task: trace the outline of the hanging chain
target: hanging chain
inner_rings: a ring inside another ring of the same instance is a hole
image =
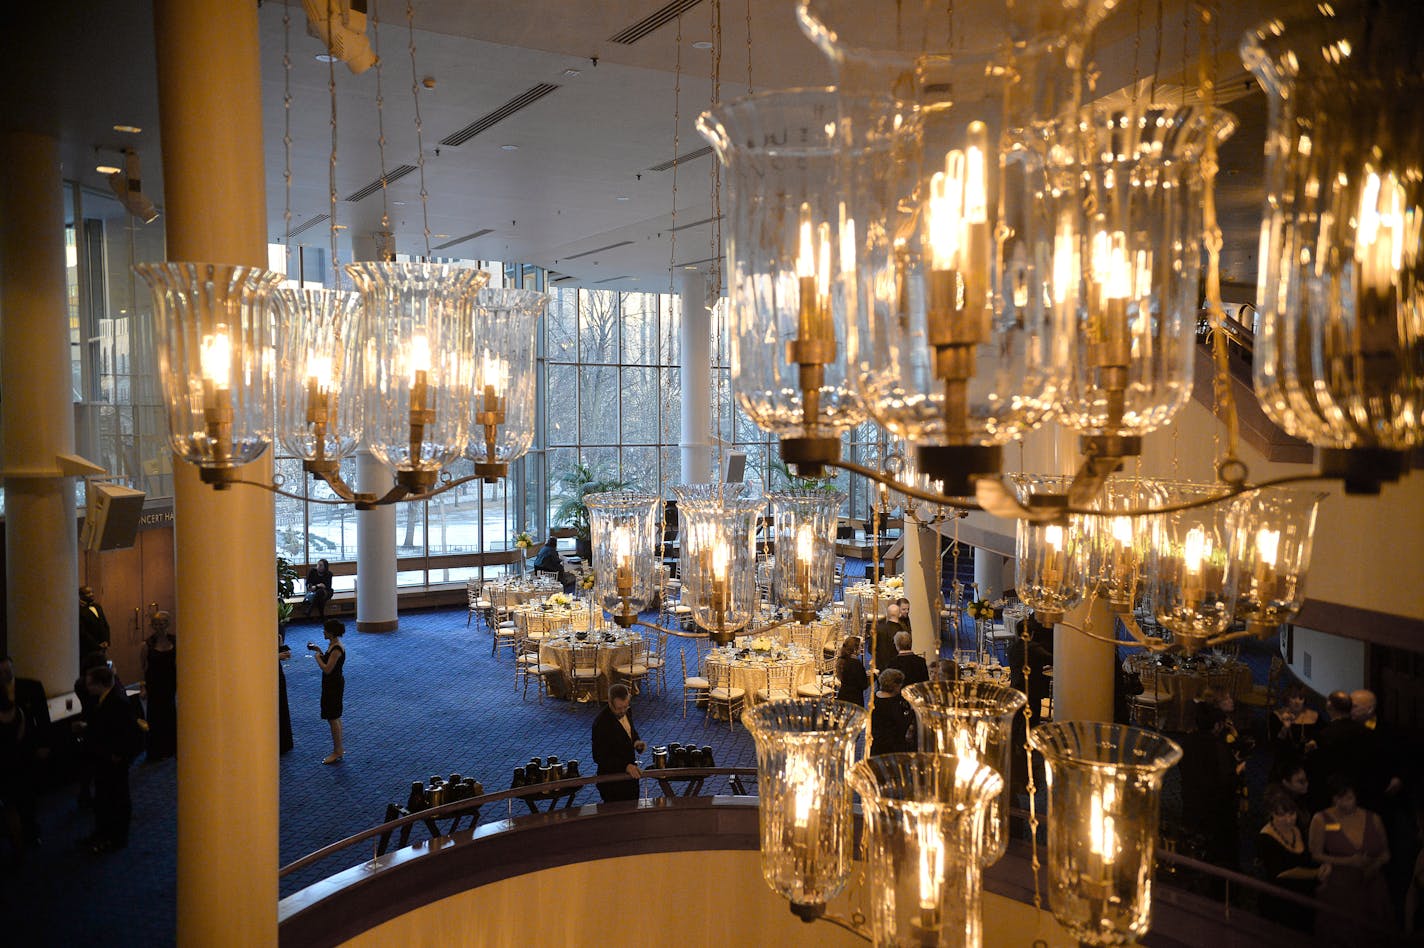
[[[1148,107],[1156,105],[1157,84],[1162,62],[1164,25],[1164,5],[1163,0],[1156,0],[1156,26],[1153,65]]]
[[[1191,13],[1194,2],[1183,2],[1182,7],[1182,20],[1181,24],[1182,42],[1182,78],[1180,96],[1180,106],[1185,107],[1187,103],[1187,77],[1189,73],[1190,60],[1189,53],[1189,44],[1191,32]]]
[[[747,94],[751,94],[755,91],[752,78],[752,7],[751,0],[746,0],[745,11],[746,43],[747,81]]]
[[[382,59],[380,55],[378,0],[371,0],[370,11],[372,21],[373,51],[375,58],[376,88],[376,103],[378,126],[378,147],[382,205],[381,227],[384,232],[391,232],[387,183],[387,168],[385,154],[386,137],[384,133],[383,112]],[[382,247],[381,251],[382,255],[393,251],[393,247]]]
[[[1134,116],[1138,112],[1137,107],[1139,98],[1140,76],[1140,65],[1142,22],[1142,17],[1145,0],[1137,0],[1135,8],[1135,24],[1133,58],[1133,80],[1131,88],[1131,98]]]
[[[330,103],[330,117],[331,143],[329,164],[329,235],[331,266],[331,290],[339,289],[340,273],[338,254],[338,237],[336,172],[338,155],[337,113],[338,109],[335,76],[335,57],[328,57],[328,83]],[[335,0],[327,0],[327,35],[332,36]]]
[[[1024,747],[1026,774],[1026,790],[1029,806],[1029,816],[1031,867],[1033,882],[1033,903],[1036,911],[1041,911],[1040,876],[1041,867],[1038,852],[1038,831],[1039,825],[1036,802],[1036,785],[1032,747],[1027,738],[1032,726],[1031,698],[1024,705],[1023,709],[1025,742]],[[1029,649],[1032,637],[1032,631],[1026,616],[1020,623],[1020,637],[1024,645],[1022,672],[1025,695],[1031,695],[1030,680],[1031,671]]]
[[[711,166],[711,183],[713,214],[711,257],[711,269],[709,281],[712,304],[713,328],[718,341],[719,359],[727,373],[725,388],[730,411],[730,370],[729,359],[722,359],[721,345],[730,344],[727,333],[726,306],[720,305],[722,280],[721,254],[722,242],[720,192],[720,161],[712,161]],[[712,8],[713,46],[710,107],[714,108],[720,103],[720,72],[723,43],[722,12],[721,0],[713,0]],[[722,399],[720,391],[714,405],[717,459],[716,472],[724,471],[724,440],[722,436]],[[729,433],[732,443],[736,438],[734,412]]]
[[[670,231],[669,282],[669,295],[675,293],[678,190],[678,172],[679,168],[678,151],[680,144],[680,96],[682,61],[683,20],[680,13],[676,20],[676,36],[675,40],[676,52],[674,81],[674,123],[672,145],[672,201]],[[684,320],[687,314],[683,313]]]
[[[946,50],[952,53],[954,45],[955,34],[954,23],[954,14],[955,12],[953,0],[948,0],[946,7]]]
[[[414,26],[413,0],[407,0],[406,11],[408,30],[412,80],[411,88],[414,105],[414,115],[417,143],[417,160],[419,175],[425,258],[428,263],[431,256],[430,243],[431,233],[428,216],[427,192],[425,174],[425,157],[423,149],[423,132],[419,97],[420,83],[416,65],[416,50]]]
[[[284,39],[283,58],[284,80],[284,134],[282,139],[284,148],[284,253],[286,270],[290,280],[292,256],[291,245],[291,223],[292,219],[291,200],[292,173],[291,166],[291,113],[292,97],[290,84],[291,68],[290,43],[290,7],[284,4],[283,23]]]

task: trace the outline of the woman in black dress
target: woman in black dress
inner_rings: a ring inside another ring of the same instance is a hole
[[[1315,888],[1322,875],[1322,868],[1316,865],[1309,850],[1306,831],[1298,824],[1296,803],[1284,789],[1269,786],[1264,797],[1268,820],[1257,835],[1257,855],[1263,869],[1266,880],[1279,887],[1304,896],[1313,896]],[[1314,912],[1286,900],[1262,894],[1260,902],[1261,914],[1277,924],[1304,931],[1313,930]]]
[[[333,743],[333,752],[322,760],[322,764],[333,764],[344,758],[344,751],[341,718],[343,709],[344,687],[343,667],[346,655],[339,637],[344,633],[344,624],[339,620],[327,619],[323,627],[323,633],[329,644],[325,652],[309,642],[306,647],[314,652],[314,656],[322,672],[320,704],[321,718],[329,722]]]
[[[861,641],[857,636],[849,636],[842,644],[836,660],[836,675],[839,681],[836,699],[865,707],[865,691],[868,686],[868,679],[865,667],[860,657]]]
[[[152,613],[150,620],[152,632],[146,641],[141,654],[141,661],[148,700],[147,718],[148,722],[147,760],[160,760],[176,754],[176,639],[169,631],[170,616],[165,610]]]

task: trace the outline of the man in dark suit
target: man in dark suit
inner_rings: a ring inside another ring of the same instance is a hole
[[[904,682],[904,675],[899,669],[889,668],[880,673],[871,716],[871,756],[893,753],[916,751],[918,742],[917,718],[911,706],[901,693]]]
[[[873,655],[877,673],[889,667],[896,654],[894,641],[897,634],[908,631],[908,623],[902,619],[902,610],[898,602],[890,602],[886,610],[886,617],[876,621],[874,626]]]
[[[19,708],[25,720],[24,734],[19,751],[20,771],[15,777],[13,788],[26,842],[31,845],[40,843],[36,814],[37,790],[40,781],[40,772],[50,752],[49,731],[51,722],[43,684],[36,679],[16,678],[12,659],[8,655],[0,658],[0,688],[8,702]]]
[[[1352,701],[1349,693],[1337,690],[1327,696],[1327,722],[1318,733],[1314,749],[1308,752],[1307,761],[1312,809],[1320,810],[1330,805],[1329,778],[1337,774],[1346,776],[1355,787],[1360,786],[1368,763],[1367,755],[1373,748],[1373,735],[1362,722],[1352,719]]]
[[[110,669],[102,665],[86,672],[85,685],[95,702],[89,714],[85,735],[86,744],[94,766],[94,792],[95,832],[90,842],[92,852],[102,853],[120,849],[127,845],[131,811],[129,787],[129,767],[142,746],[142,735],[132,708]]]
[[[80,657],[81,661],[80,674],[84,673],[83,660],[86,655],[106,652],[110,641],[110,628],[102,608],[95,599],[92,588],[86,585],[79,588],[79,615]]]
[[[911,685],[929,680],[928,666],[924,658],[912,651],[912,638],[910,633],[901,631],[894,636],[894,642],[897,652],[890,662],[888,667],[900,670],[904,676],[904,685]]]
[[[631,720],[630,711],[631,698],[629,687],[619,682],[609,688],[607,705],[595,719],[592,729],[592,752],[599,775],[626,773],[632,779],[599,784],[597,788],[604,802],[635,800],[638,798],[641,773],[636,763],[637,754],[643,752],[645,746]]]

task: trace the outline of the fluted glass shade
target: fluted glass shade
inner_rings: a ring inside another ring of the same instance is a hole
[[[1275,488],[1243,495],[1233,502],[1227,521],[1230,563],[1226,594],[1233,605],[1234,620],[1245,622],[1252,633],[1264,637],[1274,634],[1282,623],[1291,621],[1303,606],[1306,575],[1309,569],[1316,512],[1323,493]]]
[[[228,471],[257,459],[272,441],[276,334],[270,296],[283,280],[283,275],[256,268],[221,264],[169,262],[137,265],[134,270],[148,284],[154,298],[153,323],[160,381],[168,415],[170,445],[176,456],[207,471]]]
[[[768,701],[746,711],[741,719],[756,743],[762,871],[769,888],[799,906],[822,906],[843,892],[853,868],[853,821],[851,792],[846,779],[855,757],[857,739],[865,732],[866,711],[852,704],[826,699]]]
[[[354,337],[360,320],[360,297],[356,293],[333,290],[283,288],[274,293],[278,339],[277,402],[277,437],[285,453],[319,465],[334,463],[353,455],[362,438],[362,393],[353,380],[359,379],[359,345]]]
[[[1213,504],[1154,516],[1149,570],[1151,603],[1157,622],[1172,632],[1174,642],[1191,652],[1203,647],[1210,638],[1224,632],[1231,620],[1233,605],[1227,589],[1230,543],[1226,520],[1230,507],[1226,503]],[[1223,490],[1215,486],[1191,484],[1167,484],[1168,500],[1174,503],[1197,501],[1220,496]]]
[[[662,501],[657,496],[632,492],[616,491],[592,494],[583,498],[590,515],[590,538],[595,576],[594,595],[619,625],[627,627],[637,620],[638,613],[650,605],[657,591],[656,566],[661,562],[658,525]]]
[[[1056,722],[1037,727],[1029,734],[1032,747],[1045,757],[1048,800],[1048,879],[1050,907],[1056,919],[1081,943],[1101,945],[1133,943],[1149,929],[1155,845],[1159,830],[1160,798],[1164,774],[1181,759],[1181,747],[1156,732],[1121,725],[1096,722]]]
[[[849,786],[860,796],[865,824],[873,944],[880,946],[959,946],[977,948],[982,942],[981,898],[984,831],[990,807],[1003,791],[1004,779],[978,757],[923,753],[898,753],[869,758],[856,764],[849,774]]]
[[[1146,597],[1147,588],[1146,575],[1148,559],[1156,533],[1153,518],[1144,516],[1082,516],[1080,520],[1082,534],[1083,578],[1086,588],[1107,601],[1116,613],[1131,613]],[[1113,477],[1106,481],[1100,494],[1089,506],[1104,511],[1128,511],[1160,507],[1166,502],[1167,494],[1156,481],[1141,478]]]
[[[756,520],[764,505],[761,500],[735,498],[701,499],[674,487],[677,496],[683,548],[682,604],[691,608],[694,621],[719,641],[729,641],[733,634],[747,625],[755,615],[759,601],[755,572]]]
[[[508,464],[526,454],[533,440],[535,424],[536,357],[538,322],[549,296],[532,290],[505,288],[481,288],[474,292],[472,325],[474,358],[469,441],[466,456],[476,463],[476,471],[491,479],[506,473]]]
[[[832,599],[835,568],[835,531],[843,495],[836,491],[811,488],[800,488],[772,494],[770,499],[774,523],[775,559],[773,574],[773,595],[778,604],[791,610],[799,621],[810,622]]]
[[[1424,232],[1419,224],[1424,215],[1424,46],[1424,6],[1412,0],[1343,1],[1313,5],[1300,19],[1273,19],[1243,37],[1241,57],[1263,86],[1270,103],[1257,327],[1253,363],[1255,391],[1267,416],[1289,433],[1322,448],[1404,451],[1424,443]]]
[[[373,455],[396,470],[398,482],[420,490],[432,486],[437,473],[461,455],[467,445],[474,365],[471,320],[472,295],[488,281],[487,272],[441,264],[362,262],[346,266],[362,298],[364,312],[361,332],[365,430],[367,446]]]
[[[725,238],[731,308],[729,338],[733,391],[743,410],[756,426],[784,437],[835,438],[865,417],[846,381],[845,306],[832,306],[832,298],[846,289],[840,274],[842,245],[854,238],[842,216],[835,188],[837,100],[833,88],[766,91],[720,105],[698,117],[698,128],[724,164]]]
[[[976,758],[1003,777],[1001,792],[988,802],[988,814],[984,824],[985,839],[980,853],[986,866],[995,863],[1006,851],[1009,835],[1009,813],[1012,802],[1009,791],[1014,716],[1021,711],[1027,700],[1025,693],[1000,684],[977,681],[936,681],[918,683],[904,688],[902,694],[915,710],[919,724],[919,749],[924,752]]]
[[[1039,522],[1020,519],[1016,523],[1016,589],[1022,602],[1033,610],[1040,621],[1050,625],[1062,620],[1064,614],[1082,600],[1084,591],[1082,523],[1079,517],[1066,516],[1055,522]],[[1033,494],[1066,494],[1071,478],[1055,475],[1014,475],[1014,484],[1020,500],[1026,503]]]
[[[1057,231],[1052,248],[1054,268],[1070,276],[1053,282],[1054,303],[1068,308],[1074,325],[1071,372],[1059,395],[1057,416],[1064,425],[1089,435],[1142,435],[1164,426],[1191,397],[1195,359],[1202,228],[1200,159],[1210,139],[1223,140],[1234,130],[1235,120],[1223,112],[1197,107],[1147,109],[1138,114],[1102,109],[1086,109],[1076,120],[1078,150],[1053,149],[1055,159],[1073,157],[1053,169],[1056,177],[1081,182],[1081,190],[1049,191],[1048,203]]]

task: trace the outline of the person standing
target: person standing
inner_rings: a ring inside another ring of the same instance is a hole
[[[322,673],[320,701],[320,712],[322,719],[327,720],[330,727],[334,750],[321,762],[327,765],[334,764],[344,758],[343,730],[341,720],[344,702],[344,663],[346,655],[340,638],[344,631],[344,624],[335,618],[324,621],[323,633],[328,642],[328,647],[324,652],[311,642],[307,642],[307,648],[312,651]]]
[[[924,658],[912,651],[912,638],[910,632],[898,632],[894,638],[896,654],[891,660],[889,667],[898,669],[903,673],[905,685],[911,685],[930,680],[928,667]]]
[[[151,616],[150,621],[152,632],[146,641],[140,656],[148,699],[147,721],[149,725],[147,759],[153,761],[173,756],[176,752],[176,690],[177,682],[176,659],[176,638],[169,632],[170,616],[166,611],[158,611]]]
[[[86,690],[94,698],[85,733],[86,746],[93,765],[95,831],[88,841],[92,852],[98,854],[124,848],[127,844],[131,814],[131,803],[128,779],[130,764],[142,746],[142,732],[132,709],[110,668],[101,666],[89,670],[85,677]]]
[[[333,576],[327,560],[322,558],[310,569],[306,578],[306,589],[304,600],[306,606],[305,617],[310,618],[314,606],[320,619],[324,619],[325,605],[333,595]]]
[[[897,633],[908,630],[908,623],[903,620],[901,607],[897,600],[887,604],[885,618],[877,620],[874,626],[873,649],[873,658],[877,674],[889,668],[896,653],[894,638]]]
[[[609,687],[607,705],[594,720],[592,728],[592,752],[599,775],[626,773],[630,779],[597,784],[602,801],[608,802],[636,800],[639,794],[638,780],[642,774],[636,762],[637,756],[646,746],[639,736],[630,716],[631,692],[626,684],[617,683]]]
[[[870,756],[877,756],[891,753],[916,751],[917,742],[917,718],[911,706],[901,693],[904,682],[904,675],[898,668],[888,668],[880,673],[871,716],[871,741]]]
[[[836,676],[839,682],[835,698],[864,708],[865,702],[865,692],[869,684],[868,676],[861,655],[861,639],[852,635],[843,640],[836,659]]]
[[[79,588],[79,634],[81,666],[79,670],[80,675],[85,674],[84,661],[85,657],[95,653],[106,653],[110,640],[110,631],[108,622],[101,605],[95,600],[92,588],[86,585]]]
[[[1394,919],[1386,878],[1381,871],[1390,861],[1390,852],[1384,826],[1378,815],[1358,805],[1353,778],[1338,774],[1331,778],[1329,786],[1331,805],[1314,816],[1309,829],[1309,847],[1314,861],[1331,868],[1315,895],[1321,902],[1343,909],[1349,914],[1388,924]],[[1330,945],[1368,945],[1377,943],[1376,937],[1352,924],[1349,918],[1320,912],[1316,920],[1316,936]]]

